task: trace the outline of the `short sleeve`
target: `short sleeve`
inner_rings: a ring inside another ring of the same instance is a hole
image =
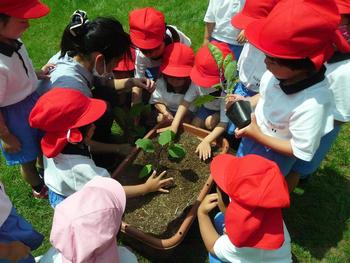
[[[213,23],[215,23],[215,19],[214,6],[214,1],[216,0],[210,0],[209,3],[206,13],[204,17],[204,22]]]
[[[200,94],[199,89],[199,87],[192,83],[191,84],[184,97],[184,99],[185,101],[190,103],[194,101]]]
[[[151,95],[149,102],[151,104],[160,103],[164,102],[163,99],[163,92],[165,88],[165,82],[163,78],[159,78],[156,83],[156,88],[154,92]]]
[[[4,68],[0,68],[0,106],[4,103],[5,95],[6,97],[6,92],[8,87],[6,70]]]
[[[144,77],[145,77],[145,71],[147,67],[147,63],[146,61],[147,59],[142,53],[139,49],[136,49],[135,53],[136,55],[135,64],[135,77],[139,78]]]

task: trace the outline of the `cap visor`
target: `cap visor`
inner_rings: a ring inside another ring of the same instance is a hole
[[[180,67],[182,68],[176,67],[170,67],[168,66],[163,69],[161,69],[161,72],[169,76],[178,77],[189,77],[192,69],[192,67]]]
[[[212,76],[204,75],[197,69],[196,64],[192,69],[190,75],[192,82],[193,82],[197,85],[204,88],[210,88],[214,85],[219,83],[220,81],[219,77],[217,76]]]
[[[94,122],[102,116],[105,112],[107,107],[106,103],[102,100],[96,99],[90,99],[90,104],[85,113],[72,128],[75,128],[84,126]]]
[[[12,16],[19,18],[27,19],[31,19],[38,18],[42,17],[46,15],[50,12],[50,10],[48,6],[38,1],[34,2],[33,4],[32,0],[30,3],[20,8],[19,8],[14,12],[13,12]]]
[[[213,159],[210,165],[210,169],[211,175],[216,184],[226,193],[228,193],[227,187],[226,184],[226,174],[230,171],[230,167],[237,159],[238,158],[230,154],[221,154],[213,158]]]
[[[156,48],[161,45],[162,41],[160,41],[157,39],[149,39],[145,40],[134,37],[131,34],[130,36],[132,44],[136,46],[137,48],[142,49],[152,49]]]

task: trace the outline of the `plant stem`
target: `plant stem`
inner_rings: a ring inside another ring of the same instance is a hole
[[[156,162],[158,160],[155,171],[158,172],[160,161],[160,157],[162,152],[164,148],[164,146],[162,146],[157,155],[157,159]]]

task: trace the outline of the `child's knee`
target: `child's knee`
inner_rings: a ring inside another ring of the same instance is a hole
[[[218,123],[219,121],[219,115],[217,114],[213,114],[215,115],[211,115],[206,118],[205,123],[205,128],[209,130],[213,130]]]

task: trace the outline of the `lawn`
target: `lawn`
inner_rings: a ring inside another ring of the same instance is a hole
[[[350,130],[350,126],[346,125],[320,168],[307,183],[296,189],[292,196],[292,203],[290,209],[285,210],[285,220],[292,238],[292,246],[293,252],[298,262],[350,262]],[[131,9],[147,6],[153,6],[164,12],[168,24],[174,24],[191,38],[195,51],[201,44],[204,26],[202,21],[208,1],[192,0],[185,1],[173,0],[162,1],[130,0],[118,1],[94,0],[46,0],[52,11],[47,17],[31,22],[31,27],[25,34],[23,39],[36,68],[40,68],[53,55],[58,51],[61,34],[72,12],[76,9],[86,10],[91,18],[99,16],[113,16],[120,20],[128,31],[128,13]],[[48,238],[50,231],[53,212],[46,200],[32,199],[30,189],[21,178],[18,167],[7,167],[1,156],[0,161],[1,170],[0,179],[5,185],[8,194],[20,213],[32,223],[46,237],[45,242],[34,254],[39,255],[45,252],[50,246]],[[174,262],[206,262],[206,253],[199,236],[198,227],[195,223],[184,242],[173,259]],[[141,256],[140,256],[140,262],[152,262]]]

